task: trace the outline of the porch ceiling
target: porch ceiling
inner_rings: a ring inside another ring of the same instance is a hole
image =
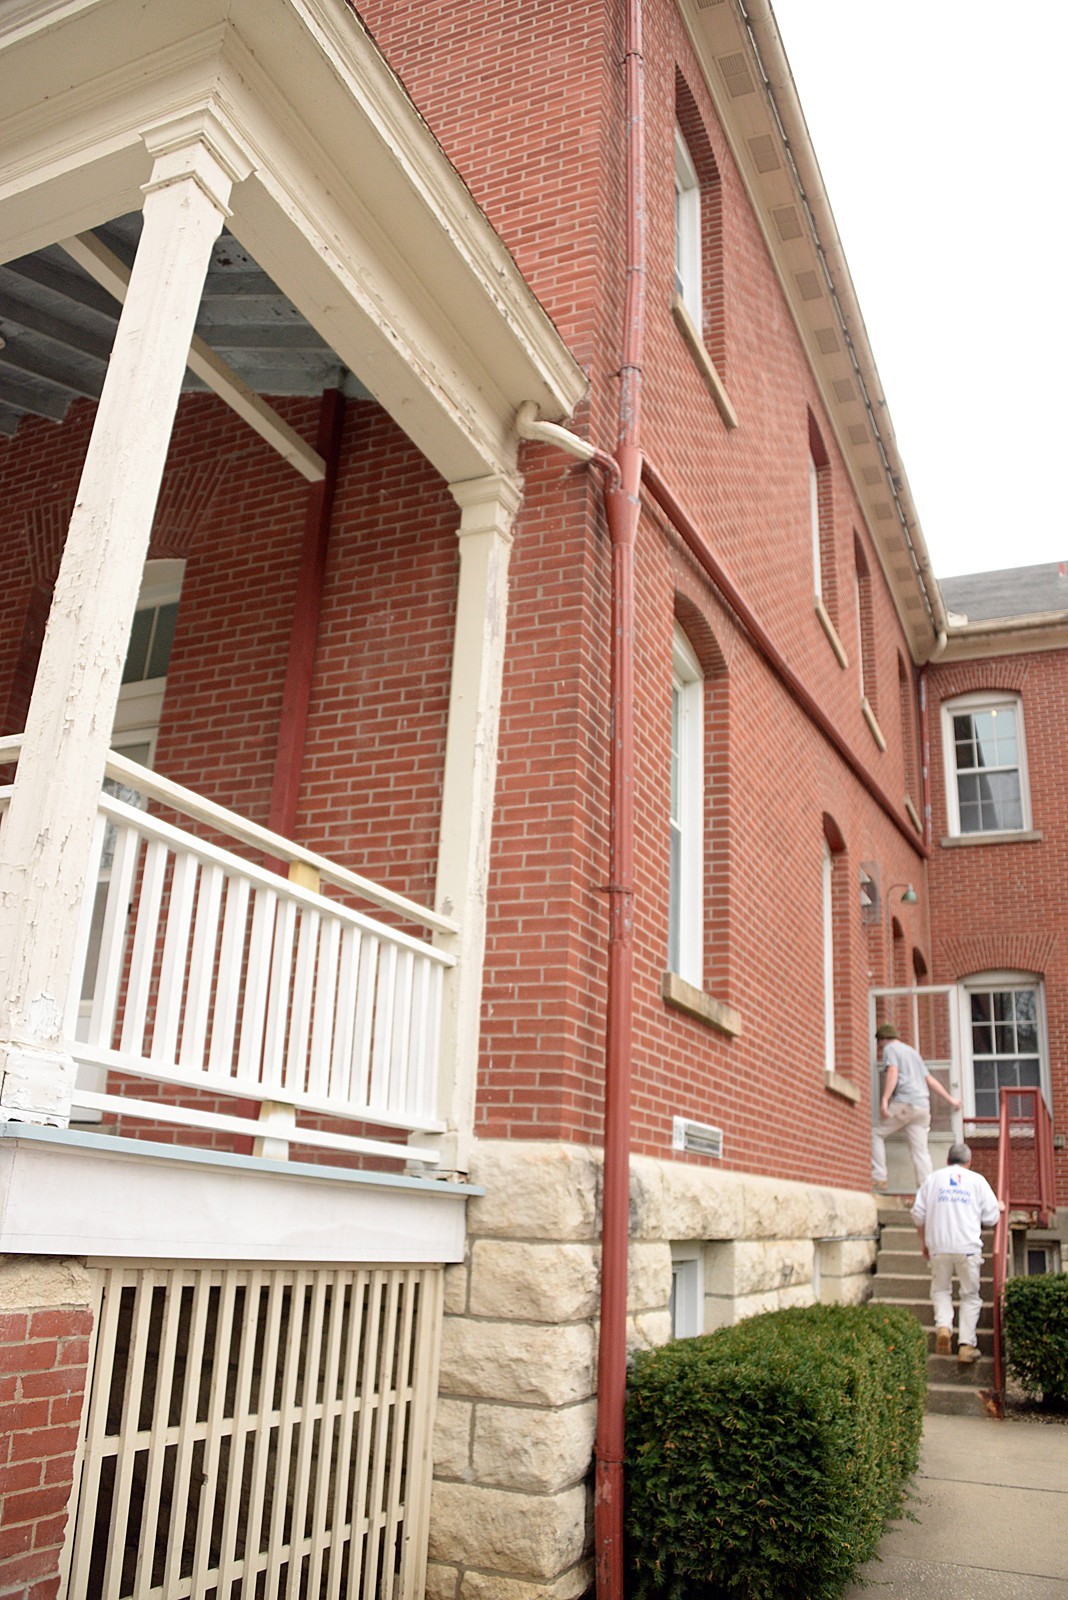
[[[0,267],[0,433],[11,436],[27,414],[60,421],[75,397],[99,398],[120,310],[118,303],[58,246],[51,246]],[[318,395],[327,387],[340,386],[350,398],[369,399],[369,393],[233,236],[225,232],[214,250],[195,331],[257,394],[277,396]],[[128,268],[132,263],[142,220],[138,211],[96,230],[96,236]],[[183,388],[202,392],[207,386],[189,370]]]
[[[324,367],[344,366],[378,400],[449,482],[515,470],[515,410],[532,399],[543,417],[563,421],[582,395],[586,380],[505,249],[345,0],[185,0],[178,6],[144,6],[141,0],[15,0],[0,20],[0,132],[7,172],[0,186],[0,293],[9,298],[2,365],[10,419],[53,389],[93,393],[108,332],[100,292],[85,279],[80,306],[66,302],[60,339],[26,326],[64,263],[48,248],[73,235],[115,224],[111,246],[122,255],[123,235],[152,169],[144,134],[204,117],[244,151],[254,170],[233,192],[229,239],[216,255],[214,288],[227,292],[246,268],[277,325],[275,343],[253,347],[243,341],[257,337],[205,301],[203,335],[260,392],[290,392]]]

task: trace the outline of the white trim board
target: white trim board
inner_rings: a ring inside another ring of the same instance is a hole
[[[176,1260],[312,1261],[337,1263],[452,1263],[463,1259],[466,1199],[482,1192],[470,1186],[411,1177],[267,1160],[8,1122],[0,1128],[0,1253]]]

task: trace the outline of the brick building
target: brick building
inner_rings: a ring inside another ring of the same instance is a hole
[[[870,1181],[871,1019],[898,1006],[982,1116],[987,1078],[1008,1080],[1042,1015],[1041,1081],[1064,1122],[1058,880],[1065,862],[1053,775],[1063,742],[1061,621],[954,621],[932,574],[861,319],[769,8],[663,0],[541,4],[206,0],[145,14],[132,0],[14,5],[0,23],[0,114],[11,175],[0,191],[0,474],[5,500],[0,686],[6,813],[0,836],[0,1291],[3,1595],[235,1594],[255,1580],[309,1594],[575,1600],[592,1586],[591,1453],[598,1433],[598,1559],[619,1559],[609,1524],[624,1350],[775,1306],[866,1296],[876,1228]],[[1030,806],[974,829],[944,789],[936,726],[942,702],[1026,726]],[[1012,1051],[955,1050],[961,1004],[1020,1009]]]

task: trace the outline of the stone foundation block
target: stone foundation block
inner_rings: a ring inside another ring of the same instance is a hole
[[[0,1258],[0,1311],[70,1308],[87,1309],[92,1303],[89,1273],[81,1260],[9,1255]]]
[[[717,1296],[747,1296],[803,1283],[811,1285],[813,1276],[814,1248],[811,1239],[744,1240],[718,1245],[708,1252],[706,1272],[706,1291]]]
[[[627,1327],[627,1351],[630,1356],[640,1350],[660,1347],[672,1339],[672,1327],[670,1311],[666,1309],[661,1311],[642,1313],[632,1318],[628,1318]]]
[[[428,1562],[425,1584],[425,1600],[458,1600],[461,1575],[457,1567]]]
[[[599,1234],[598,1209],[601,1160],[591,1152],[575,1145],[525,1143],[520,1146],[508,1141],[477,1141],[471,1167],[470,1182],[486,1187],[486,1196],[469,1200],[467,1211],[468,1228],[470,1236],[521,1239],[592,1240]]]
[[[595,1330],[591,1322],[564,1325],[482,1322],[461,1318],[446,1318],[443,1327],[440,1392],[447,1395],[518,1402],[536,1406],[564,1406],[588,1398],[594,1391]]]
[[[459,1600],[580,1600],[592,1587],[594,1580],[594,1568],[592,1560],[580,1564],[551,1583],[529,1583],[476,1573],[464,1574]]]
[[[458,1263],[444,1268],[443,1289],[443,1308],[446,1315],[454,1315],[463,1314],[468,1308],[469,1270],[466,1263]]]
[[[473,1403],[442,1397],[437,1403],[433,1442],[434,1473],[444,1477],[469,1480],[471,1476],[471,1440]]]
[[[471,1283],[469,1309],[473,1315],[538,1322],[573,1321],[594,1316],[598,1307],[599,1265],[593,1244],[521,1242],[487,1239],[474,1241],[471,1253]]]
[[[628,1255],[628,1311],[635,1312],[662,1309],[670,1300],[672,1269],[670,1244],[638,1242],[630,1245]]]
[[[476,1406],[472,1463],[476,1480],[487,1485],[512,1488],[531,1493],[555,1493],[583,1479],[591,1462],[596,1422],[596,1403],[590,1402],[546,1413],[523,1408],[482,1404]]]
[[[585,1552],[588,1490],[582,1485],[553,1496],[534,1496],[478,1486],[438,1482],[434,1486],[431,1506],[430,1559],[439,1563],[481,1568],[535,1582],[555,1581],[563,1571],[579,1564]]]

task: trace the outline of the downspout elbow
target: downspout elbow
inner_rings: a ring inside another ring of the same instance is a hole
[[[598,465],[607,474],[609,488],[618,487],[620,479],[619,468],[615,460],[588,441],[560,425],[542,420],[537,415],[538,407],[535,401],[526,401],[518,408],[515,424],[517,433],[521,439],[551,444],[584,463]]]

